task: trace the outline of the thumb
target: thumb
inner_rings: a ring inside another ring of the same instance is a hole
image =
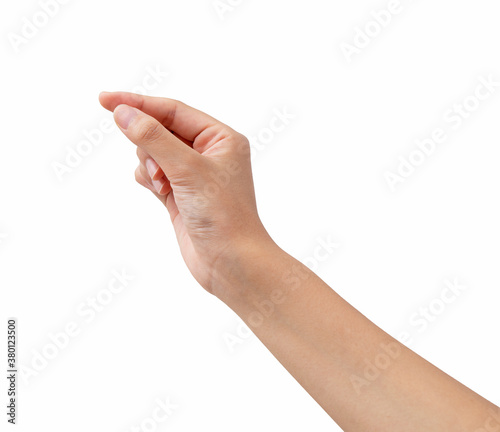
[[[114,118],[118,126],[127,137],[131,141],[150,155],[160,165],[168,179],[173,176],[192,162],[194,158],[202,157],[199,153],[176,137],[154,118],[137,109],[127,105],[121,104],[114,109]]]

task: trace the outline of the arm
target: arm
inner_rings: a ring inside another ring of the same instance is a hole
[[[245,322],[281,363],[336,422],[344,431],[455,431],[479,432],[500,430],[500,410],[492,404],[428,362],[387,334],[350,305],[305,266],[279,249],[276,245],[259,245],[254,256],[262,258],[249,259],[249,254],[241,253],[242,259],[235,266],[241,270],[231,282],[235,286],[244,287],[244,291],[223,299]]]
[[[380,329],[345,301],[309,269],[279,248],[264,229],[257,212],[250,163],[250,149],[246,138],[208,115],[173,100],[147,97],[126,93],[105,93],[100,96],[101,105],[114,112],[115,120],[125,135],[136,145],[140,164],[136,172],[137,181],[152,192],[167,207],[185,263],[200,285],[235,311],[289,372],[345,431],[374,431],[479,432],[500,430],[500,409],[435,367]],[[367,370],[367,363],[375,366]]]

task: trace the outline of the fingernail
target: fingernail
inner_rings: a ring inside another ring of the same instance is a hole
[[[159,167],[159,165],[151,158],[147,158],[145,164],[148,172],[152,180],[154,177],[158,171]]]
[[[115,119],[119,127],[126,131],[131,122],[137,115],[137,110],[126,105],[120,105],[115,109],[114,113]]]
[[[164,185],[165,185],[165,181],[163,180],[152,180],[153,187],[154,187],[158,194],[161,194],[161,191]]]

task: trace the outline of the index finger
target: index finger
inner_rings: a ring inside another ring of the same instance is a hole
[[[122,104],[134,107],[155,118],[165,127],[186,140],[194,142],[197,136],[207,129],[216,126],[227,126],[205,113],[189,106],[179,101],[172,99],[148,96],[126,92],[103,92],[99,95],[99,99],[102,106],[110,111],[114,111],[116,107]]]

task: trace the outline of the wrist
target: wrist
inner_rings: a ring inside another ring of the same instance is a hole
[[[251,296],[255,295],[255,291],[263,288],[258,280],[263,277],[273,267],[275,263],[282,259],[285,253],[272,239],[266,232],[262,235],[256,236],[250,238],[246,237],[231,241],[231,245],[227,248],[225,253],[220,257],[212,275],[212,289],[210,290],[214,295],[233,309],[237,304],[241,304],[247,301]]]
[[[251,328],[260,326],[265,319],[279,309],[294,302],[303,295],[304,288],[308,285],[314,273],[306,266],[281,249],[269,236],[265,239],[245,241],[236,244],[231,256],[223,270],[219,272],[213,294],[239,315]]]

